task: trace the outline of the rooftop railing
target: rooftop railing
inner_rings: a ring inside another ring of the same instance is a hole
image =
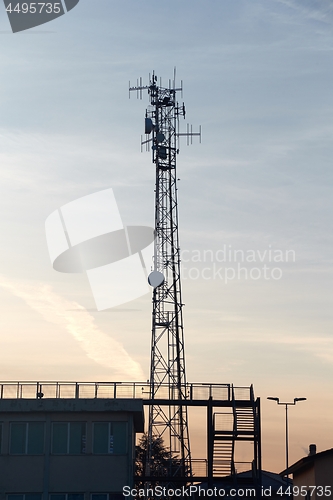
[[[104,398],[118,399],[123,398],[138,398],[146,400],[150,400],[150,388],[149,383],[135,382],[53,382],[49,381],[41,382],[17,382],[9,381],[7,382],[0,382],[0,399],[26,399],[51,398],[56,399],[60,398],[77,399]],[[233,394],[239,396],[235,399],[251,399],[252,393],[252,387],[234,387],[230,384],[192,383],[186,384],[186,397],[189,401],[213,399],[231,401]],[[177,394],[177,388],[166,383],[161,385],[155,395],[155,399],[175,399]]]

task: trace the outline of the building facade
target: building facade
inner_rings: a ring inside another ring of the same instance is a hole
[[[144,408],[147,413],[151,405],[149,382],[0,382],[0,500],[121,500],[124,486],[132,486],[135,481],[157,484],[166,482],[165,469],[151,475],[145,466],[135,479],[134,471],[135,435],[144,431]],[[236,387],[231,384],[192,383],[187,385],[187,398],[184,403],[190,411],[203,408],[207,418],[202,430],[202,439],[206,440],[207,455],[201,458],[192,458],[191,475],[187,476],[188,482],[212,484],[219,481],[235,483],[243,470],[251,470],[251,485],[258,489],[261,484],[261,456],[260,399],[254,397],[253,387]],[[166,411],[171,406],[179,405],[179,399],[173,399],[174,391],[170,391],[169,383],[160,387],[157,403]],[[128,487],[123,493],[128,495]]]
[[[282,474],[287,472],[293,474],[294,498],[300,499],[305,497],[312,500],[316,500],[325,497],[331,497],[333,494],[333,448],[317,453],[315,445],[310,445],[309,455],[301,459],[289,467],[288,471],[284,471]]]
[[[132,486],[134,473],[135,434],[144,430],[144,419],[142,399],[43,399],[40,394],[36,399],[0,399],[0,500],[115,500],[123,497],[122,490],[125,485]]]

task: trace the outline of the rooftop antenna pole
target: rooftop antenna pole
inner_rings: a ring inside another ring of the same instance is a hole
[[[136,87],[129,87],[130,91],[141,92],[147,89],[151,106],[146,110],[145,121],[146,140],[141,143],[151,146],[153,163],[156,170],[155,197],[155,247],[153,268],[147,280],[153,289],[153,297],[150,381],[150,399],[148,433],[148,458],[146,468],[146,477],[166,475],[165,471],[157,471],[153,461],[153,443],[156,438],[162,438],[170,453],[169,468],[167,475],[168,482],[172,482],[172,477],[188,477],[192,476],[190,445],[187,414],[187,406],[180,403],[188,398],[185,367],[185,358],[180,267],[180,254],[178,230],[178,212],[176,158],[179,152],[179,137],[201,136],[201,132],[194,133],[188,128],[186,133],[179,133],[179,116],[185,117],[185,107],[183,103],[179,105],[176,99],[176,93],[183,90],[176,87],[176,74],[174,70],[173,80],[169,80],[169,88],[162,87],[153,71],[148,85]],[[161,405],[158,400],[179,400],[179,405]]]

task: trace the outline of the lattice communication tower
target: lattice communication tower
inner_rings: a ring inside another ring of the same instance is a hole
[[[156,168],[155,203],[155,247],[152,271],[147,279],[153,288],[153,297],[150,381],[150,397],[148,435],[148,462],[146,468],[146,476],[159,475],[152,465],[152,442],[157,437],[161,437],[170,452],[170,458],[177,457],[177,460],[170,460],[170,469],[167,474],[169,478],[191,476],[191,459],[187,412],[186,400],[188,396],[186,380],[184,339],[180,269],[180,254],[178,230],[178,215],[176,159],[179,152],[179,136],[186,136],[188,145],[194,136],[201,136],[201,130],[196,134],[188,124],[186,133],[179,133],[179,117],[185,117],[185,106],[176,101],[176,92],[182,92],[182,85],[176,89],[175,74],[173,81],[169,80],[169,87],[163,87],[153,72],[149,79],[149,85],[143,86],[141,78],[135,87],[130,86],[129,91],[137,91],[137,97],[142,99],[142,90],[148,90],[150,104],[146,111],[145,124],[146,139],[140,143],[147,149],[152,151],[152,160]],[[165,401],[173,400],[173,406]],[[180,402],[174,406],[174,400]]]

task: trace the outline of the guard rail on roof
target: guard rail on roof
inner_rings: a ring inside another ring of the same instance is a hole
[[[0,399],[14,399],[21,398],[25,399],[46,398],[68,398],[72,399],[77,398],[83,399],[96,398],[138,398],[146,400],[150,398],[150,388],[149,383],[135,382],[68,382],[64,381],[58,382],[47,381],[43,382],[31,382],[33,381],[19,382],[8,381],[4,382],[0,382]],[[214,400],[223,400],[230,401],[237,395],[236,399],[252,400],[252,387],[234,387],[230,384],[196,383],[187,383],[187,398],[189,401],[196,400],[206,400],[210,398]],[[177,392],[177,388],[166,383],[161,385],[155,398],[160,399],[174,399]]]

